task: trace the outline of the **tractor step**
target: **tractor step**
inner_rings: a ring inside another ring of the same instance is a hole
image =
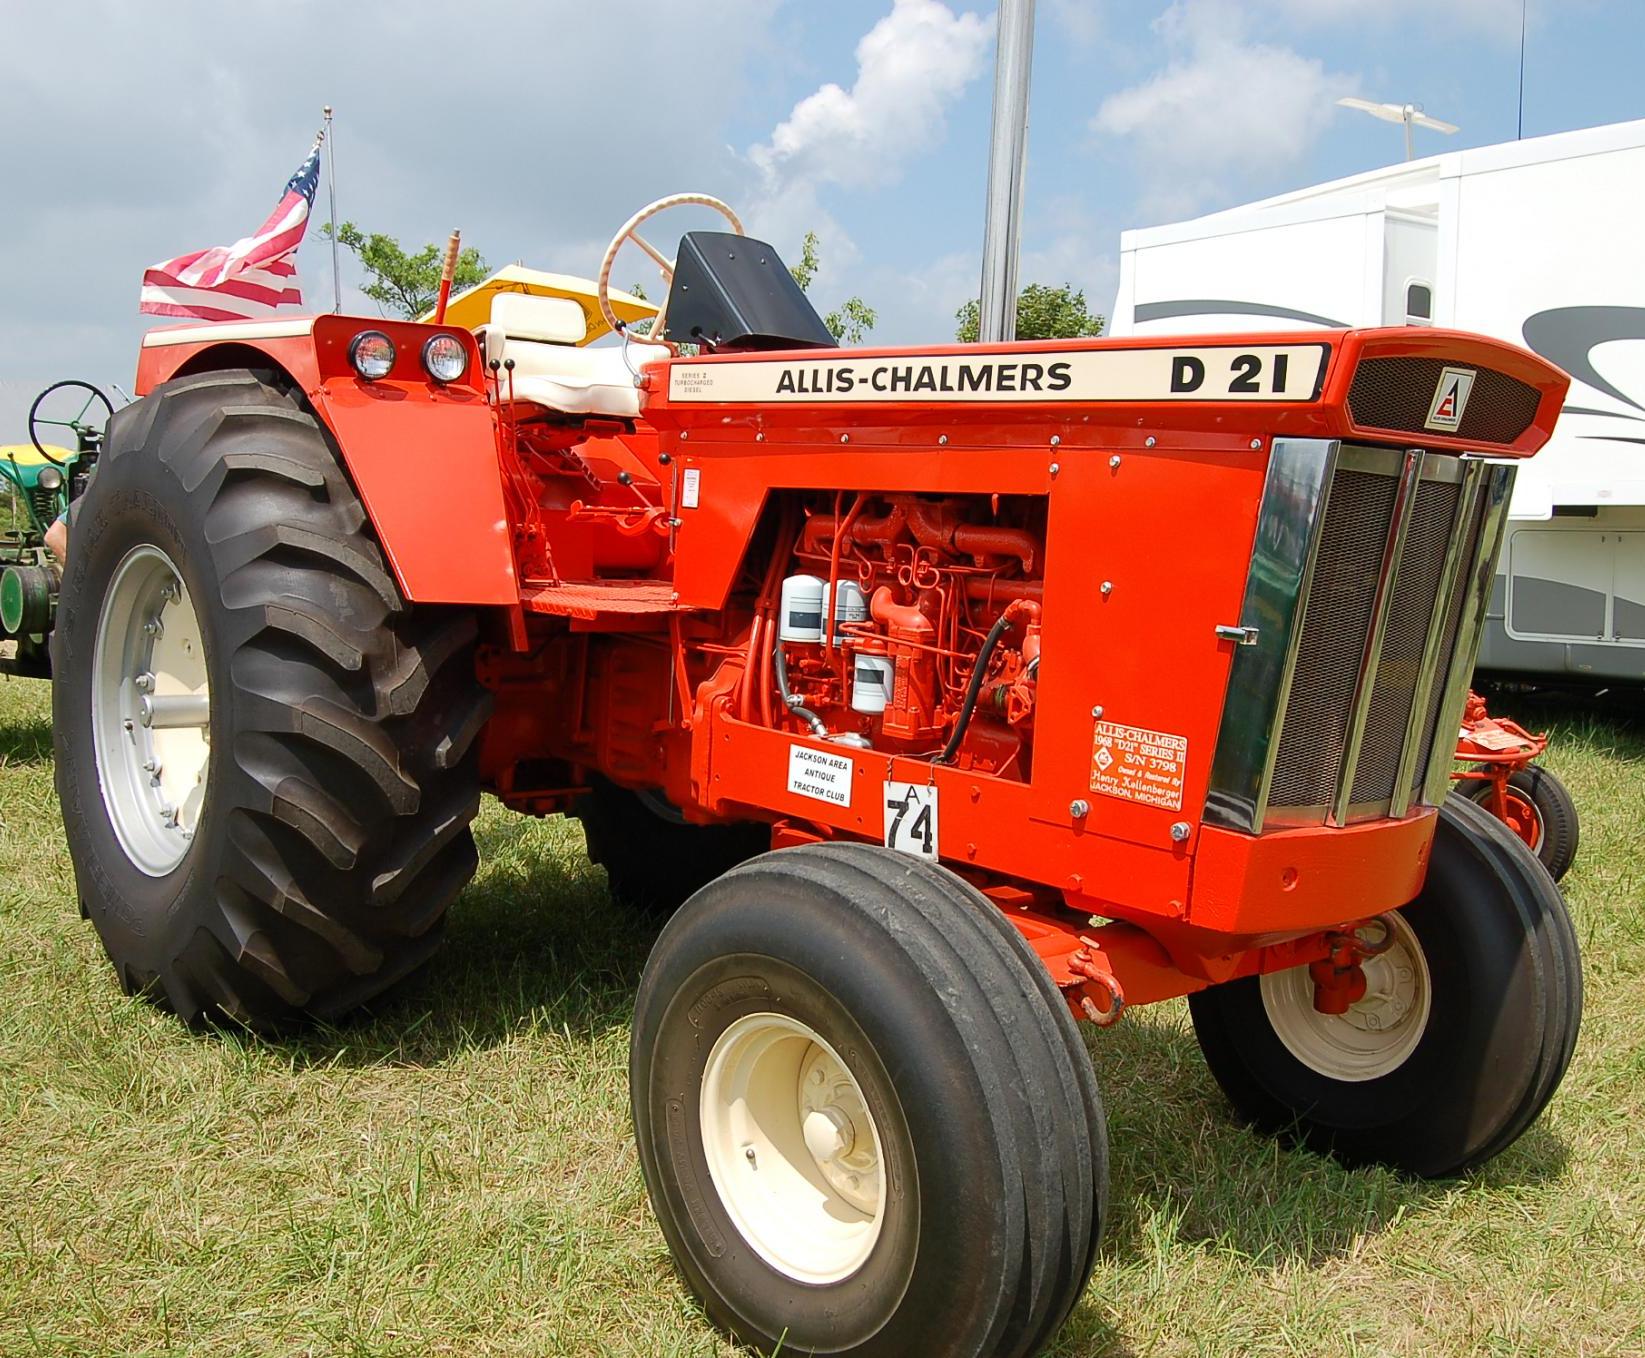
[[[665,614],[685,610],[671,582],[646,579],[628,580],[576,581],[547,585],[526,584],[521,590],[521,603],[528,611],[587,620],[610,614]]]

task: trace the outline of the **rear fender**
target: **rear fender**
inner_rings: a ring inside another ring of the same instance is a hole
[[[327,315],[284,320],[185,326],[152,331],[144,338],[136,382],[140,396],[172,378],[222,368],[256,366],[259,359],[283,372],[301,390],[334,439],[404,596],[414,602],[517,606],[519,594],[491,410],[485,398],[480,360],[473,336],[463,329]],[[352,337],[367,329],[383,331],[396,344],[396,361],[389,376],[373,383],[358,378],[347,360]],[[421,362],[422,346],[437,332],[454,335],[470,353],[469,371],[461,382],[441,386],[427,377]]]

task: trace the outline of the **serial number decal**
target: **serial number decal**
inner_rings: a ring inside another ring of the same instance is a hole
[[[673,402],[816,403],[869,402],[968,402],[1309,401],[1317,396],[1329,352],[1327,344],[1054,351],[1027,355],[911,355],[858,359],[840,357],[675,364],[670,367],[669,398]]]
[[[1174,811],[1181,811],[1188,744],[1186,737],[1101,720],[1095,724],[1090,786],[1095,793]]]
[[[789,753],[787,788],[789,792],[812,798],[842,807],[849,807],[851,803],[853,766],[850,757],[823,752],[799,745],[791,745]]]

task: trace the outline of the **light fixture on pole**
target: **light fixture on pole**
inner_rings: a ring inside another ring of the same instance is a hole
[[[1460,130],[1456,125],[1425,115],[1421,104],[1380,103],[1353,97],[1343,97],[1336,101],[1339,106],[1355,109],[1385,121],[1403,124],[1405,140],[1406,160],[1414,159],[1412,127],[1419,127],[1450,135]]]

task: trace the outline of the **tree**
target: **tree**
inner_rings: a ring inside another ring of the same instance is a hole
[[[861,344],[877,322],[877,313],[858,296],[851,296],[823,317],[824,324],[841,344]],[[808,231],[803,238],[800,261],[789,269],[802,291],[808,291],[820,266],[819,236],[813,231]]]
[[[345,221],[338,226],[335,239],[354,254],[371,279],[361,290],[374,301],[410,320],[432,309],[437,299],[445,246],[430,243],[410,255],[392,235],[362,232],[353,222]],[[453,283],[454,293],[483,281],[489,270],[476,248],[467,246],[459,252]],[[331,237],[330,223],[321,226],[321,236]]]
[[[1105,325],[1105,317],[1089,311],[1083,291],[1066,283],[1059,287],[1031,283],[1020,291],[1017,301],[1016,339],[1034,339],[1094,337],[1100,335]],[[974,299],[965,303],[956,313],[958,324],[955,337],[962,342],[977,342],[981,325],[979,302]]]

